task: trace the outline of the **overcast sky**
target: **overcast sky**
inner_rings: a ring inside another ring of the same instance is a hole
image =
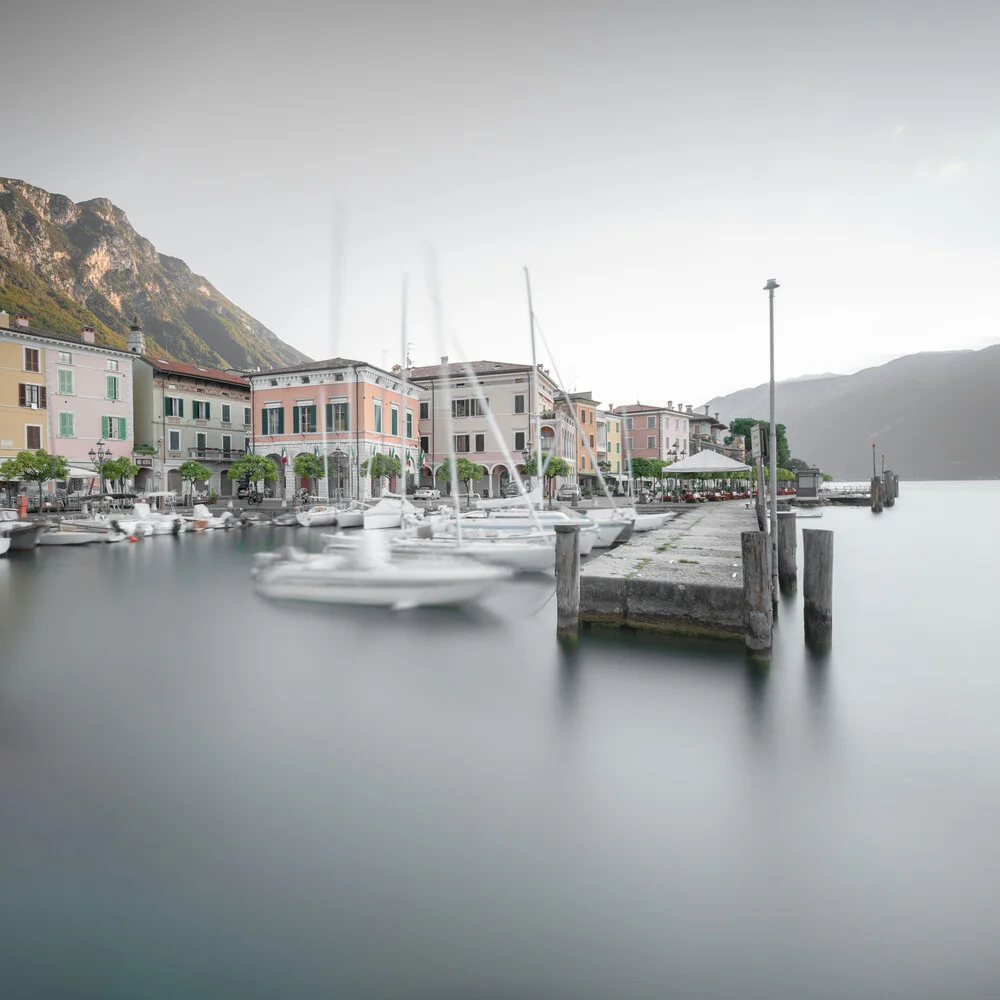
[[[399,355],[400,275],[411,273],[410,337],[415,364],[437,360],[425,274],[425,245],[437,248],[445,318],[471,358],[530,361],[523,269],[530,266],[538,318],[565,382],[608,403],[700,401],[768,378],[766,278],[777,277],[777,377],[860,368],[913,351],[982,346],[999,340],[1000,7],[999,3],[621,2],[293,2],[173,3],[7,0],[2,21],[3,140],[0,171],[79,200],[108,196],[161,251],[181,258],[283,338],[315,358],[338,354],[393,364]]]

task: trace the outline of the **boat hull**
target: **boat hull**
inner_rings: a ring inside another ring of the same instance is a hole
[[[5,528],[4,533],[9,539],[9,551],[27,551],[36,548],[43,525],[31,525],[17,525]]]
[[[0,556],[6,555],[10,547],[10,538],[5,535],[0,535]]]
[[[104,541],[104,535],[95,532],[77,531],[50,531],[41,533],[38,540],[39,546],[65,546],[89,544]]]
[[[487,564],[506,567],[517,572],[530,572],[545,573],[554,571],[555,561],[555,549],[546,539],[539,542],[464,540],[459,544],[457,540],[441,538],[401,538],[393,541],[391,550],[395,553],[417,556],[428,554],[462,555]]]
[[[339,520],[337,511],[332,509],[326,509],[315,511],[301,511],[296,516],[296,520],[298,524],[305,527],[336,526]]]

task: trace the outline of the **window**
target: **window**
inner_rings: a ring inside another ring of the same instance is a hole
[[[620,454],[621,445],[619,440],[619,442],[616,442],[616,454]]]
[[[221,404],[221,422],[225,424],[231,423],[231,404]]]
[[[165,397],[165,415],[172,417],[183,417],[183,400],[175,397]]]
[[[656,424],[656,420],[655,416],[647,416],[647,428],[655,428]]]
[[[42,408],[46,408],[47,399],[45,387],[35,384],[19,384],[19,406],[36,409]]]
[[[470,440],[469,435],[456,435],[454,438],[454,450],[458,453],[468,453],[470,449]]]
[[[631,437],[627,438],[627,449],[632,450],[634,446],[633,445],[633,440]]]
[[[210,420],[210,402],[202,400],[192,400],[192,417],[196,420]]]
[[[268,406],[262,410],[262,435],[268,436],[284,434],[284,408],[280,406]]]
[[[391,407],[391,428],[390,432],[392,436],[398,436],[399,432],[399,412],[397,407]]]
[[[72,356],[70,352],[64,351],[58,351],[58,360],[59,364],[69,365],[72,364]]]
[[[406,413],[406,435],[407,439],[412,439],[413,435],[413,412],[409,408]]]
[[[252,424],[251,409],[249,406],[245,406],[243,419],[244,425],[248,426]]]
[[[523,451],[525,448],[525,432],[515,432],[514,439],[514,449],[517,451]]]
[[[275,387],[279,384],[278,383],[277,379],[270,379],[269,382],[270,382],[270,386]]]
[[[112,400],[116,400],[120,398],[119,391],[119,380],[117,376],[113,375],[106,375],[106,398]]]
[[[114,416],[102,416],[102,437],[107,440],[126,440],[127,436],[127,422],[125,418]]]
[[[647,436],[647,449],[654,449],[656,446],[656,440],[655,436]]]
[[[485,434],[475,434],[475,452],[485,452]]]
[[[678,430],[680,429],[680,419],[676,417],[675,422],[675,429]]]
[[[37,425],[26,425],[25,430],[26,449],[31,450],[37,450],[41,448],[41,427]]]
[[[58,387],[58,391],[60,395],[68,395],[74,393],[73,380],[73,370],[58,369],[57,373]]]
[[[248,436],[244,438],[244,453],[250,453],[250,439]]]
[[[172,452],[176,452],[180,450],[180,431],[172,429],[168,431],[168,450]]]
[[[594,422],[594,418],[595,416],[593,411],[591,411],[590,416],[590,423],[593,424]]]
[[[592,449],[595,445],[595,436],[590,434],[589,439],[589,443]]]
[[[374,404],[374,429],[375,433],[382,433],[382,406],[381,402],[376,400]]]
[[[626,420],[626,429],[630,430],[633,429],[633,418],[629,417]]]
[[[349,431],[349,411],[347,402],[335,402],[326,404],[326,422],[328,431]]]
[[[420,448],[423,453],[426,454],[429,452],[429,437],[425,436],[420,438]]]
[[[425,401],[419,403],[419,419],[424,420],[429,419],[429,403]]]
[[[106,365],[107,371],[119,372],[119,361],[116,359],[108,359]]]
[[[316,433],[317,427],[317,407],[313,404],[307,404],[303,405],[298,405],[293,408],[293,433]]]
[[[207,450],[207,434],[204,432],[198,432],[196,435],[196,447],[199,453],[199,457],[204,457],[203,453]]]
[[[38,349],[24,347],[24,370],[30,372],[40,372],[40,353]]]
[[[488,408],[488,399],[485,398],[482,400],[475,398],[469,401],[470,405],[470,413],[474,416],[484,416]]]
[[[225,454],[229,454],[232,450],[232,440],[231,435],[222,435],[222,452]]]
[[[59,429],[58,433],[59,437],[71,438],[75,436],[75,415],[71,412],[59,412]]]
[[[469,416],[469,400],[465,399],[454,399],[451,404],[453,418],[463,418]]]
[[[310,382],[310,377],[307,375],[303,375],[305,376],[301,376],[301,383],[304,384],[309,384]]]
[[[514,396],[514,414],[523,414],[525,411],[525,396],[522,394],[518,394]]]

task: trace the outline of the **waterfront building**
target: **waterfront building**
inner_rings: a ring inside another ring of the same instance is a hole
[[[577,456],[576,473],[580,489],[598,489],[597,466],[599,459],[597,452],[597,412],[599,404],[588,391],[570,393],[570,398],[575,409],[580,426],[580,433],[577,442]]]
[[[741,462],[744,460],[744,450],[742,441],[738,436],[729,444],[725,444],[725,438],[729,436],[729,426],[719,420],[719,414],[709,415],[709,404],[704,404],[704,413],[693,412],[689,421],[690,430],[689,453],[693,455],[701,451],[710,450],[727,456]]]
[[[543,456],[551,454],[564,459],[576,470],[576,432],[571,415],[557,401],[563,397],[556,382],[542,366],[480,360],[470,364],[476,379],[470,378],[465,364],[448,363],[443,377],[440,364],[412,369],[411,378],[420,388],[419,427],[421,453],[421,485],[442,487],[436,473],[448,461],[449,451],[446,433],[445,378],[451,394],[455,453],[485,467],[484,476],[473,484],[473,490],[484,496],[499,496],[515,472],[524,479],[525,462],[536,450],[535,438],[536,418],[540,428]],[[512,462],[507,459],[474,390],[474,381],[478,382]],[[556,478],[556,486],[564,480]]]
[[[604,463],[604,476],[609,488],[614,492],[623,476],[623,465],[622,432],[623,418],[613,412],[613,408],[606,410],[597,410],[596,415],[597,439],[597,457],[599,463]]]
[[[666,407],[639,403],[616,407],[613,412],[622,417],[624,421],[623,433],[624,437],[623,451],[627,450],[632,456],[674,462],[687,457],[690,432],[690,405],[685,412],[684,404],[675,405],[669,400]]]
[[[231,463],[249,449],[252,422],[249,383],[237,372],[145,355],[145,343],[140,326],[135,322],[128,337],[135,375],[136,443],[152,450],[152,455],[137,455],[135,461],[140,468],[136,487],[148,491],[168,490],[182,493],[185,488],[178,471],[185,462],[196,460],[212,472],[208,480],[194,482],[194,488],[212,490],[220,497],[231,497],[235,491],[227,472]]]
[[[295,479],[293,461],[298,454],[326,455],[329,477],[318,482],[319,496],[339,495],[366,498],[379,494],[386,485],[392,491],[404,488],[394,477],[383,483],[361,475],[363,465],[377,453],[398,457],[405,477],[416,477],[419,467],[419,438],[416,426],[420,389],[404,377],[398,366],[390,372],[360,360],[336,358],[248,374],[252,392],[253,422],[252,448],[258,454],[272,457],[284,474],[278,490],[290,498],[298,488],[312,488],[308,480]]]
[[[84,326],[77,337],[32,327],[28,316],[18,315],[11,326],[6,313],[0,313],[0,461],[13,456],[18,450],[43,448],[67,459],[72,467],[89,470],[94,467],[89,454],[101,440],[115,457],[131,457],[134,443],[133,398],[133,374],[128,351],[95,343],[95,330]],[[70,488],[80,488],[85,480],[70,480]]]

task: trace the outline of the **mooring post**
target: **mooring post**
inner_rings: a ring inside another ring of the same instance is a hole
[[[829,530],[804,529],[803,533],[804,549],[804,628],[806,644],[811,649],[819,651],[830,647],[832,639],[832,605],[834,532]]]
[[[562,640],[576,641],[579,631],[580,587],[580,554],[579,535],[580,525],[573,523],[555,523],[554,527],[556,536],[555,557],[557,611],[557,636]]]
[[[784,593],[794,592],[797,588],[797,541],[796,514],[793,510],[788,512],[782,511],[778,513],[778,573],[780,590]]]
[[[895,499],[893,485],[893,474],[890,470],[886,470],[882,477],[882,485],[881,496],[884,507],[893,507]]]
[[[880,482],[878,477],[873,477],[871,481],[871,508],[872,512],[878,513],[882,512],[883,508],[881,495]]]
[[[899,479],[898,474],[893,473],[893,492],[894,498],[898,498],[899,494]]]
[[[756,659],[769,661],[771,656],[773,624],[773,611],[768,556],[769,539],[765,531],[744,531],[741,536],[743,575],[743,596],[745,611],[745,642],[748,653]]]

